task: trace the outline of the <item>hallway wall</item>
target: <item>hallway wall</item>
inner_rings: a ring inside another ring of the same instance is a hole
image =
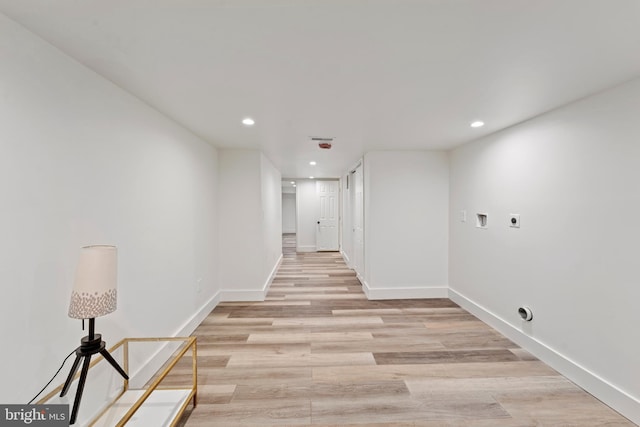
[[[364,224],[365,228],[364,247],[364,287],[369,299],[446,297],[448,284],[448,220],[449,174],[447,153],[428,151],[380,151],[364,154]]]
[[[281,174],[259,150],[219,149],[219,173],[219,222],[220,236],[219,243],[221,300],[228,301],[263,300],[268,289],[269,279],[282,254],[281,230]]]
[[[346,263],[351,268],[353,267],[351,258],[353,255],[353,232],[354,234],[352,219],[353,216],[352,195],[353,178],[351,173],[349,171],[341,177],[341,216],[342,220],[341,233],[341,252]]]
[[[190,333],[215,304],[214,298],[220,288],[218,282],[217,221],[218,161],[216,149],[134,97],[99,76],[0,14],[0,191],[3,207],[0,211],[2,307],[0,311],[0,335],[5,345],[2,351],[0,403],[23,403],[31,399],[53,374],[67,354],[78,345],[83,334],[80,322],[66,317],[80,247],[91,244],[114,244],[119,248],[118,283],[118,311],[98,319],[97,328],[111,346],[125,336],[165,336]],[[90,415],[91,401],[100,397],[85,394],[81,416]]]
[[[282,256],[282,197],[281,174],[264,154],[260,153],[262,217],[263,242],[262,278],[261,278],[265,297],[271,280],[275,273]]]
[[[262,269],[263,255],[263,233],[261,171],[261,156],[258,150],[245,150],[219,149],[219,223],[220,237],[219,244],[220,262],[219,279],[223,292],[234,291],[231,295],[223,295],[222,299],[247,298],[262,299],[259,295],[263,273]]]
[[[297,180],[296,195],[296,202],[297,220],[296,225],[297,233],[296,238],[297,250],[300,252],[314,252],[316,249],[316,232],[317,226],[316,222],[318,218],[318,204],[316,192],[316,180],[302,179]]]
[[[640,324],[640,313],[632,304],[640,299],[638,281],[638,245],[640,230],[637,214],[640,210],[640,130],[638,126],[640,107],[640,78],[629,83],[554,111],[455,150],[451,153],[450,256],[450,285],[453,298],[529,349],[583,387],[636,422],[640,422],[640,341],[630,338],[636,336],[635,325]],[[531,323],[521,321],[516,311],[523,304],[533,309],[534,318]],[[475,228],[476,212],[486,212],[489,216],[487,229]],[[521,228],[509,228],[509,213],[521,214]],[[467,211],[467,223],[460,220],[462,210]]]

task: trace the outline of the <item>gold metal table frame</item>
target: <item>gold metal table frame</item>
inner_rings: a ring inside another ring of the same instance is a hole
[[[170,425],[172,427],[176,425],[192,400],[194,408],[197,404],[197,344],[196,337],[189,337],[129,338],[124,338],[109,349],[109,353],[113,354],[122,347],[123,367],[125,372],[129,373],[130,361],[129,355],[130,343],[173,342],[185,342],[182,346],[178,349],[144,387],[143,392],[113,427],[119,427],[125,425],[143,405],[154,392],[160,390],[184,390],[189,392]],[[192,380],[189,386],[161,386],[162,382],[176,365],[185,355],[191,349],[192,365]],[[122,390],[114,397],[109,405],[104,408],[88,423],[89,427],[96,425],[105,414],[130,390],[129,386],[130,380],[123,379]],[[37,404],[46,404],[62,390],[62,383],[37,402]],[[90,369],[105,359],[100,355],[91,362]],[[78,380],[79,374],[76,374],[74,381]]]

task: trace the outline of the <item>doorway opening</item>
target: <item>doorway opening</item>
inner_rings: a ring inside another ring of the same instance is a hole
[[[283,246],[283,253],[287,253],[296,252],[297,215],[296,200],[296,180],[282,180],[282,224]]]
[[[283,234],[295,234],[296,252],[340,251],[340,179],[285,179],[283,183],[282,213],[283,223]],[[293,217],[295,220],[295,224],[291,222]]]

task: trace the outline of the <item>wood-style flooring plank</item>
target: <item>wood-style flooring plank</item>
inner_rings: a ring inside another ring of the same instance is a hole
[[[558,375],[556,371],[539,361],[518,361],[505,363],[500,362],[470,363],[415,364],[361,366],[357,368],[342,366],[320,367],[313,368],[313,378],[318,381],[333,382],[341,382],[348,381],[352,382],[371,381],[380,381],[400,379],[423,378],[463,378],[540,376]]]
[[[388,422],[430,420],[457,419],[509,418],[510,414],[494,399],[489,394],[479,394],[475,396],[467,395],[453,399],[449,398],[428,397],[420,398],[403,396],[341,399],[322,399],[312,400],[312,406],[311,415],[313,422],[328,423],[348,423],[355,419],[363,423],[370,422]]]
[[[244,400],[263,400],[265,395],[280,399],[299,398],[320,399],[324,398],[333,399],[339,398],[350,399],[360,397],[379,397],[403,395],[409,397],[409,391],[404,381],[393,381],[337,384],[317,382],[310,380],[290,382],[257,385],[239,385],[233,397],[233,401]]]
[[[537,390],[532,391],[522,390],[516,393],[500,392],[494,393],[496,399],[513,417],[531,420],[537,425],[570,426],[625,426],[633,424],[585,392],[577,388],[572,390],[557,390],[552,388],[543,391]]]
[[[248,368],[259,367],[305,367],[328,366],[334,366],[339,363],[341,366],[364,365],[375,365],[375,361],[373,356],[370,352],[354,353],[341,353],[337,354],[327,353],[308,353],[303,352],[296,354],[243,354],[235,354],[229,358],[227,366],[234,367],[244,367]]]
[[[252,401],[250,405],[245,402],[232,402],[224,404],[201,404],[189,413],[187,425],[191,427],[201,427],[222,426],[226,427],[289,426],[302,426],[311,424],[311,403],[309,399],[264,399],[260,401]]]
[[[573,391],[580,390],[574,383],[559,375],[551,376],[501,377],[461,378],[408,378],[404,382],[413,396],[431,395],[440,395],[461,394],[467,392],[514,393],[521,393],[555,391]]]
[[[368,332],[305,332],[301,333],[270,333],[251,334],[248,339],[249,343],[299,343],[322,342],[350,341],[359,340],[369,340],[373,339],[373,335]]]
[[[493,362],[506,362],[519,360],[513,353],[506,349],[490,349],[488,350],[464,350],[444,351],[440,350],[417,352],[399,352],[373,353],[377,365],[414,364],[451,363],[467,363],[472,362],[476,363]]]

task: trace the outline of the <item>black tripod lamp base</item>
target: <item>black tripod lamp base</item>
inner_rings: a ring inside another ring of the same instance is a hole
[[[60,394],[60,397],[64,397],[68,392],[75,376],[79,368],[81,360],[83,362],[70,419],[70,424],[74,424],[76,420],[90,364],[91,358],[94,354],[101,354],[124,379],[128,380],[129,378],[125,371],[121,368],[117,362],[106,349],[106,344],[101,339],[101,334],[94,334],[92,324],[95,319],[90,319],[90,335],[82,338],[81,342],[81,346],[76,349],[76,357],[74,362]]]

